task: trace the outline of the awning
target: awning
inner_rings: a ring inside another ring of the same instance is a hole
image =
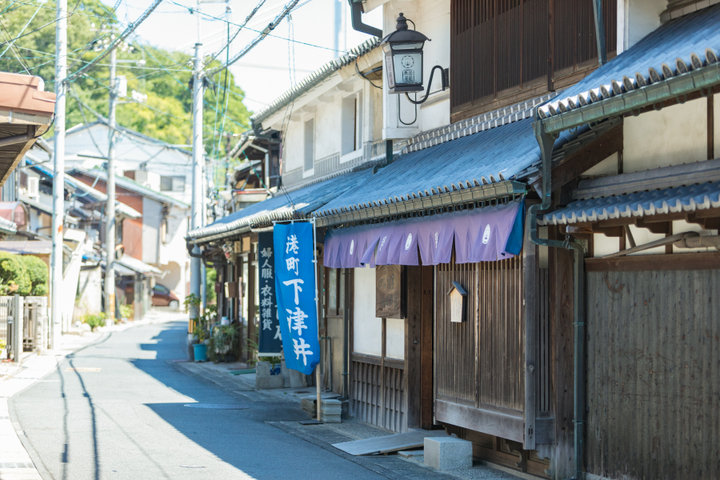
[[[115,265],[119,265],[140,274],[160,276],[163,273],[157,268],[125,254],[119,259],[115,263]]]
[[[553,225],[564,224],[587,223],[614,219],[640,217],[663,214],[682,213],[690,213],[711,208],[720,208],[720,181],[711,183],[699,184],[613,196],[575,201],[565,207],[544,215],[540,223]]]
[[[353,268],[369,265],[420,265],[434,265],[451,262],[454,247],[456,263],[470,263],[501,260],[518,254],[522,247],[524,201],[515,201],[505,204],[427,217],[416,218],[380,225],[376,224],[351,228],[331,230],[325,238],[324,266],[334,268]]]

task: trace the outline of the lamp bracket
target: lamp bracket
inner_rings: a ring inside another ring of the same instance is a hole
[[[449,68],[444,68],[439,65],[432,66],[427,88],[424,96],[419,100],[413,100],[406,91],[405,94],[408,101],[416,105],[424,103],[428,98],[431,94],[438,93],[445,90],[449,87]],[[436,70],[440,70],[441,80],[441,89],[434,92],[429,92],[432,85],[433,77]]]

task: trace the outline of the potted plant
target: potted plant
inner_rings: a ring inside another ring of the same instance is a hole
[[[220,361],[227,361],[231,356],[238,338],[238,331],[234,325],[230,324],[231,325],[217,325],[213,330],[213,345],[215,354]]]

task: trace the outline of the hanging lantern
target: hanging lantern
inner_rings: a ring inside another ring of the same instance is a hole
[[[423,34],[415,30],[408,30],[407,20],[401,12],[397,19],[396,30],[382,39],[381,44],[383,46],[388,87],[390,93],[414,92],[423,90],[423,50],[424,42],[431,40]]]

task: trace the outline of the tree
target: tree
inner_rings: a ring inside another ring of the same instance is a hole
[[[128,95],[134,90],[147,95],[147,100],[141,103],[122,101],[117,108],[118,124],[172,144],[190,144],[192,134],[191,58],[188,54],[160,49],[139,43],[133,43],[118,50],[118,74],[127,77]],[[0,59],[0,71],[38,75],[44,80],[48,91],[54,91],[55,27],[55,0],[42,3],[12,2],[7,5],[0,3],[0,53],[14,39],[14,43]],[[96,57],[121,29],[113,11],[98,0],[77,0],[70,3],[68,23],[68,70],[71,74]],[[230,72],[222,72],[209,79],[210,87],[205,92],[204,133],[206,151],[211,154],[225,133],[233,134],[248,130],[250,113],[243,104],[244,93]],[[109,61],[107,57],[70,81],[68,98],[66,127],[95,121],[98,115],[107,116],[109,100]],[[218,60],[208,61],[210,67],[219,65]],[[37,15],[28,23],[37,10]]]

